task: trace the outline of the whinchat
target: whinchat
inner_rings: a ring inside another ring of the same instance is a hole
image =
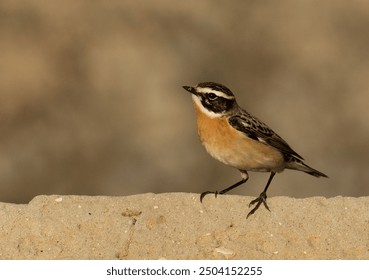
[[[208,194],[212,193],[216,196],[219,194],[224,194],[246,182],[249,178],[248,171],[270,172],[270,176],[264,189],[258,197],[250,202],[249,207],[256,204],[254,208],[248,213],[247,218],[254,213],[262,203],[268,211],[270,211],[266,202],[267,198],[267,190],[274,176],[277,172],[281,172],[285,169],[292,169],[305,172],[316,177],[327,177],[325,174],[305,164],[302,157],[291,148],[283,139],[264,123],[259,120],[238,105],[234,95],[230,89],[218,83],[210,82],[203,82],[193,87],[189,86],[183,86],[184,89],[191,93],[193,102],[197,115],[197,120],[198,132],[201,142],[207,151],[211,156],[225,164],[238,169],[241,173],[242,179],[234,184],[220,191],[209,191],[203,192],[200,196],[200,202]]]

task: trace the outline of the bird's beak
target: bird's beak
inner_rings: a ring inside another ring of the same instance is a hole
[[[196,94],[196,89],[194,87],[188,86],[183,86],[184,89],[193,94]]]

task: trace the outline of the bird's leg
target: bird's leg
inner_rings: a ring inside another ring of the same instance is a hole
[[[215,196],[216,198],[218,194],[224,194],[235,188],[239,186],[247,181],[249,177],[248,178],[248,173],[245,171],[241,171],[241,173],[242,179],[229,187],[218,192],[219,191],[208,191],[201,193],[200,197],[200,201],[201,203],[203,199],[207,194],[211,194],[211,193],[215,194]]]
[[[255,199],[250,202],[249,207],[250,207],[256,203],[255,207],[249,212],[246,218],[247,218],[256,212],[256,211],[260,206],[263,203],[266,209],[270,211],[266,201],[267,199],[267,190],[273,178],[276,173],[275,172],[271,172],[271,174],[265,187],[262,193]]]

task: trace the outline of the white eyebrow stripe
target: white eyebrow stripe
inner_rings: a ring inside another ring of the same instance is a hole
[[[236,99],[232,96],[230,96],[221,91],[218,91],[207,87],[205,88],[198,87],[196,90],[200,93],[213,93],[220,97],[222,97],[228,99]]]

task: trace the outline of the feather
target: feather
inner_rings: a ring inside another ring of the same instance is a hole
[[[269,145],[277,149],[285,155],[292,156],[302,160],[304,159],[298,154],[289,146],[285,140],[284,140],[277,134],[272,130],[265,124],[244,110],[241,110],[240,114],[237,114],[229,118],[229,124],[236,129],[240,131],[246,135],[250,138],[260,142],[264,144]]]

